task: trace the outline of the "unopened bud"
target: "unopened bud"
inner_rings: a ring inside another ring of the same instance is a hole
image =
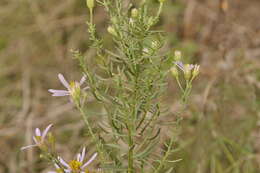
[[[117,34],[115,30],[112,26],[109,26],[107,29],[107,31],[111,34],[115,36],[117,36]]]
[[[137,18],[138,17],[138,13],[139,13],[137,9],[135,8],[131,10],[131,17],[133,18]]]
[[[195,65],[192,73],[193,78],[195,78],[199,73],[200,66],[199,65]]]
[[[178,69],[177,70],[176,66],[173,66],[171,69],[171,71],[172,75],[176,78],[179,76]]]
[[[154,23],[154,18],[153,17],[149,17],[148,22],[147,22],[149,26],[152,26]]]
[[[90,10],[94,8],[95,4],[95,0],[86,0],[87,4],[87,6]]]
[[[155,49],[159,48],[160,45],[158,41],[152,41],[151,46],[154,50]]]
[[[159,0],[160,3],[163,3],[167,0]]]
[[[191,72],[192,66],[190,64],[186,64],[184,67],[184,76],[186,80],[189,80],[191,76]]]
[[[181,51],[175,51],[174,53],[174,57],[175,61],[179,61],[183,58],[182,57]]]

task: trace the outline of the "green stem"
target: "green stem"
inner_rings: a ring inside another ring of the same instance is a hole
[[[133,158],[133,143],[132,132],[132,128],[131,124],[129,128],[128,126],[128,148],[129,146],[128,151],[128,171],[126,172],[130,173],[134,173]]]
[[[173,143],[174,142],[174,138],[172,137],[169,144],[166,152],[159,165],[155,171],[154,173],[159,173],[159,172],[163,167],[165,163],[165,162],[169,156],[171,152]]]
[[[98,152],[100,156],[101,163],[104,163],[104,154],[102,150],[102,145],[101,143],[97,138],[92,129],[88,120],[86,116],[86,114],[82,107],[81,108],[80,103],[76,103],[76,105],[81,114],[82,117],[85,123],[92,138],[97,145],[96,146]]]

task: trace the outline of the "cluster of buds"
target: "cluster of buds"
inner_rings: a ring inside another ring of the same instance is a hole
[[[199,73],[200,66],[196,64],[195,65],[191,64],[184,64],[181,62],[182,56],[180,51],[175,51],[175,61],[174,65],[171,69],[171,71],[172,75],[176,78],[178,78],[179,74],[177,67],[183,71],[184,75],[186,81],[192,81]]]

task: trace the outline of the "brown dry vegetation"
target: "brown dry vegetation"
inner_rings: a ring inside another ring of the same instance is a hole
[[[182,157],[182,161],[174,164],[177,173],[260,173],[260,102],[259,98],[260,84],[260,0],[242,0],[233,1],[225,0],[168,0],[162,16],[161,28],[167,32],[168,42],[166,47],[183,50],[187,62],[194,62],[201,65],[201,74],[194,84],[193,92],[186,111],[182,114],[181,131],[176,146],[181,149],[172,156],[176,160]],[[1,0],[0,5],[0,135],[0,173],[23,173],[46,172],[48,166],[40,160],[34,149],[21,153],[19,147],[32,143],[31,136],[35,127],[45,127],[49,122],[55,124],[54,131],[57,138],[59,152],[66,158],[73,155],[81,144],[93,145],[82,136],[86,136],[84,125],[80,120],[80,116],[66,98],[52,98],[46,89],[60,87],[56,74],[60,72],[71,79],[80,79],[80,71],[71,57],[70,48],[78,48],[88,57],[94,56],[93,50],[88,48],[89,44],[86,25],[87,13],[84,2],[79,0],[43,0]],[[169,86],[167,101],[174,114],[179,104],[176,83],[169,78]],[[95,22],[100,32],[106,39],[106,16],[102,8],[95,9]],[[91,109],[95,110],[95,103],[90,97],[89,102]],[[92,115],[93,123],[98,119],[98,115]],[[110,43],[109,37],[105,42]],[[90,152],[94,150],[89,147]]]

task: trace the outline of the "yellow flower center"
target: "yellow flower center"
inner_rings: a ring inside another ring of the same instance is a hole
[[[55,170],[57,171],[55,172],[59,173],[63,173],[63,170],[59,168]]]
[[[42,136],[35,136],[35,137],[38,143],[39,142],[40,142],[42,138],[40,137]]]
[[[74,160],[73,160],[69,162],[69,165],[73,172],[81,171],[80,170],[81,165],[82,167],[82,163],[78,161]]]
[[[70,85],[70,90],[69,91],[71,95],[74,99],[78,99],[80,97],[81,91],[80,85],[76,82],[71,82]]]

